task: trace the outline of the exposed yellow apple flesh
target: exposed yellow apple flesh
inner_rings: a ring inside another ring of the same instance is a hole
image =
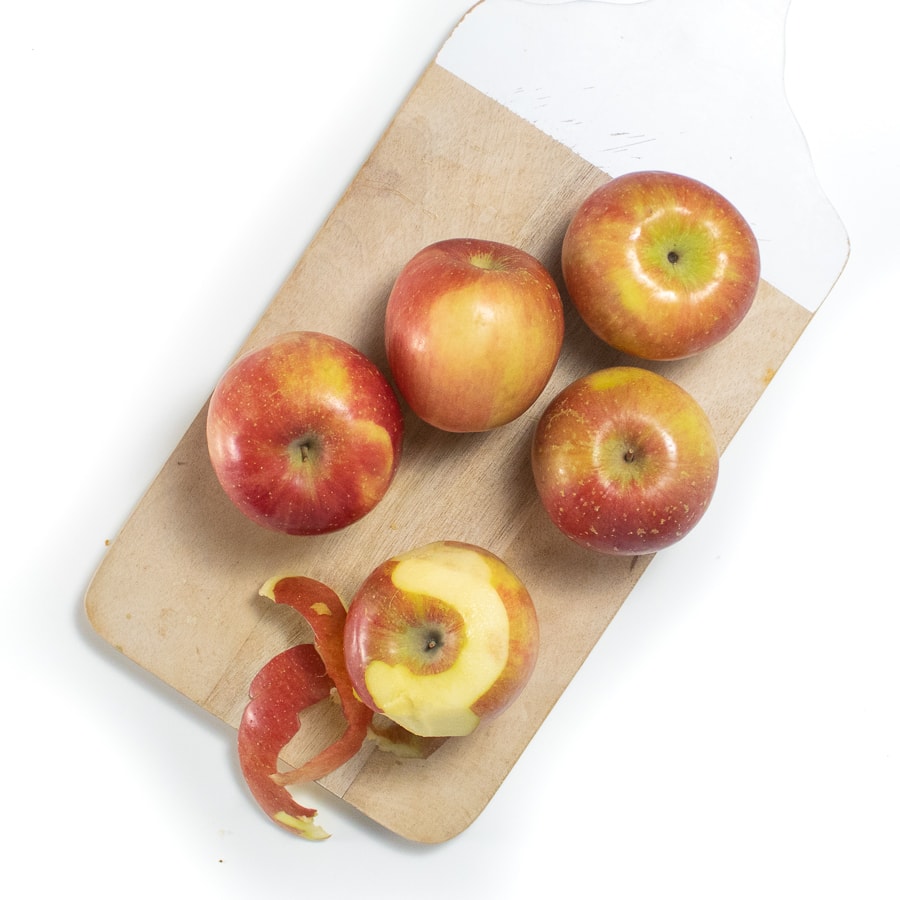
[[[279,824],[295,832],[300,836],[310,840],[325,840],[331,835],[314,821],[314,817],[301,817],[293,816],[286,812],[280,811],[273,815],[273,820]]]
[[[490,582],[490,568],[479,556],[454,548],[448,548],[445,554],[432,558],[404,558],[398,563],[391,576],[392,583],[403,593],[431,595],[456,609],[465,623],[465,635],[455,662],[439,673],[417,673],[404,664],[391,665],[375,659],[366,666],[365,681],[371,696],[386,715],[412,732],[425,736],[459,736],[471,733],[480,720],[471,707],[499,677],[508,661],[509,619],[501,598]]]
[[[344,650],[348,673],[360,700],[410,733],[427,739],[469,735],[481,722],[500,713],[514,701],[529,679],[536,662],[539,637],[537,615],[526,587],[500,558],[481,547],[443,540],[397,555],[378,566],[363,583],[350,603],[345,630]]]

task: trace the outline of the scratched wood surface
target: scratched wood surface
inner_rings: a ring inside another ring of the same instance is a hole
[[[449,740],[426,760],[399,760],[367,744],[359,755],[321,784],[394,833],[421,842],[442,842],[466,828],[483,809],[651,561],[596,557],[557,534],[536,501],[527,455],[533,424],[551,396],[577,376],[627,359],[608,350],[587,331],[567,304],[567,333],[560,363],[544,394],[523,418],[490,434],[450,436],[408,415],[404,456],[397,478],[383,502],[368,517],[341,533],[315,538],[283,537],[256,527],[231,507],[212,474],[205,445],[203,408],[110,547],[87,591],[86,610],[93,627],[112,646],[223,721],[237,725],[252,676],[273,654],[310,635],[296,616],[258,597],[258,589],[271,575],[301,573],[323,580],[348,599],[373,566],[396,552],[437,539],[464,539],[501,554],[530,588],[542,623],[542,653],[532,681],[510,711],[467,738]],[[424,74],[362,169],[252,331],[243,350],[288,329],[322,330],[352,342],[386,371],[381,321],[392,281],[408,257],[433,240],[456,236],[479,236],[516,244],[541,259],[558,280],[561,237],[575,207],[608,176],[433,62]],[[690,390],[708,412],[723,451],[805,327],[812,314],[764,281],[748,318],[723,344],[692,360],[653,366]],[[328,712],[310,723],[284,755],[294,764],[340,725]]]

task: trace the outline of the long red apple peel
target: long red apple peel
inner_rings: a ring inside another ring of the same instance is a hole
[[[311,644],[302,644],[286,650],[269,661],[254,678],[250,686],[250,700],[245,709],[238,730],[238,755],[244,779],[258,804],[271,819],[283,827],[309,839],[323,839],[329,835],[315,823],[317,811],[299,804],[284,787],[276,783],[272,776],[277,770],[280,751],[299,730],[299,713],[330,696],[333,684],[315,647]]]
[[[354,691],[345,663],[343,641],[346,612],[337,593],[321,582],[301,576],[269,580],[259,593],[279,603],[291,606],[309,622],[314,634],[314,644],[335,687],[347,727],[339,740],[297,769],[275,776],[276,782],[285,785],[321,778],[355,755],[361,747],[374,713],[360,701]]]
[[[365,740],[374,714],[357,699],[347,672],[343,652],[343,635],[346,612],[337,594],[321,582],[301,576],[270,579],[261,589],[260,594],[297,610],[310,623],[315,643],[298,645],[278,655],[261,670],[250,685],[251,699],[244,711],[238,734],[238,751],[245,780],[258,803],[276,823],[308,839],[323,839],[329,835],[315,823],[316,810],[299,805],[286,789],[286,785],[317,780],[355,756]],[[301,766],[287,772],[277,771],[278,756],[284,747],[299,730],[299,713],[333,694],[333,689],[337,694],[347,726],[340,738]]]

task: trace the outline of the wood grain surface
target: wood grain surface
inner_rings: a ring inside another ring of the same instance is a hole
[[[550,385],[531,410],[514,423],[487,434],[451,435],[425,425],[408,412],[404,455],[397,478],[382,503],[366,518],[337,535],[295,538],[270,533],[249,522],[231,506],[215,479],[206,452],[203,408],[112,544],[87,591],[86,610],[95,630],[122,653],[222,720],[237,725],[252,676],[273,654],[310,635],[296,615],[257,596],[259,588],[273,574],[304,574],[327,582],[347,600],[371,569],[396,552],[439,539],[467,540],[500,554],[529,586],[541,619],[542,653],[532,681],[511,709],[467,738],[448,740],[426,760],[400,760],[367,744],[357,757],[321,783],[394,833],[421,842],[442,842],[466,828],[485,806],[628,595],[650,558],[614,559],[591,555],[557,533],[538,504],[528,462],[533,425],[551,396],[578,376],[627,359],[610,351],[585,329],[567,301],[567,331],[562,357]],[[245,343],[247,350],[286,330],[326,331],[354,344],[386,371],[382,326],[387,295],[400,268],[422,245],[448,237],[473,236],[514,243],[541,259],[560,283],[559,254],[563,232],[577,205],[608,176],[434,63],[428,69]],[[708,412],[723,451],[805,327],[812,314],[764,282],[749,316],[723,344],[692,360],[651,366],[690,390]],[[327,712],[305,726],[284,757],[295,764],[340,724]]]

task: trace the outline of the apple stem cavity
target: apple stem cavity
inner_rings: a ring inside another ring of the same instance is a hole
[[[317,448],[317,442],[315,438],[309,435],[304,435],[295,439],[289,446],[289,453],[294,464],[302,467],[309,463]]]
[[[424,649],[426,653],[439,649],[442,644],[440,637],[437,633],[432,633],[427,635]]]
[[[677,250],[670,250],[667,255],[667,259],[670,264],[674,265],[678,263],[680,256]]]
[[[505,267],[503,260],[489,253],[488,252],[473,254],[469,259],[470,263],[477,268],[490,271],[493,270],[503,270]]]

